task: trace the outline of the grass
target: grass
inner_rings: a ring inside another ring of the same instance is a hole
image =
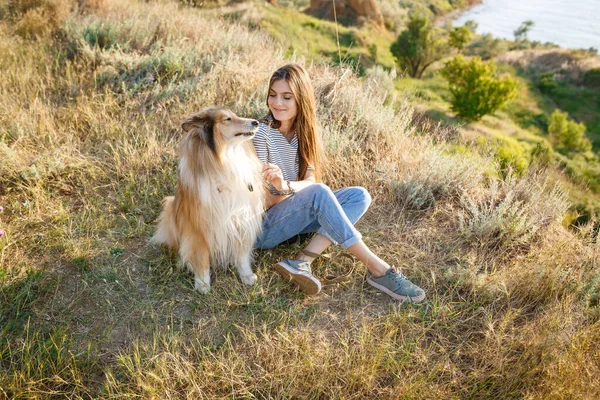
[[[235,9],[223,13],[224,17],[238,21],[263,30],[269,33],[285,51],[287,56],[305,57],[310,60],[321,60],[324,56],[328,58],[335,64],[351,65],[363,74],[368,69],[379,63],[388,69],[394,68],[394,60],[389,49],[396,36],[391,32],[368,24],[360,28],[352,26],[337,25],[332,21],[322,20],[304,13],[291,7],[267,7],[254,4]],[[367,50],[370,46],[374,49],[374,53]],[[338,38],[340,51],[338,54]]]
[[[521,174],[532,166],[541,165],[562,171],[559,179],[567,186],[574,186],[570,191],[571,209],[573,213],[579,215],[571,220],[576,223],[586,222],[597,217],[600,199],[598,192],[598,163],[596,150],[587,155],[559,154],[554,150],[547,133],[549,117],[557,107],[563,108],[568,103],[556,97],[563,89],[575,97],[577,93],[587,93],[583,97],[596,96],[596,92],[589,88],[577,88],[573,85],[564,82],[550,95],[543,94],[538,87],[535,75],[508,64],[499,63],[499,72],[513,75],[518,81],[518,96],[503,108],[477,122],[463,121],[454,115],[450,108],[450,96],[446,82],[435,71],[443,62],[438,62],[425,75],[424,79],[419,80],[404,76],[394,82],[396,90],[409,93],[410,103],[425,116],[448,125],[460,125],[461,134],[464,138],[477,144],[476,148],[484,154],[493,154],[504,171],[508,168]],[[593,112],[595,101],[582,102],[579,110],[571,103],[573,113],[587,122],[588,135],[591,139],[595,138]]]
[[[598,237],[591,224],[572,232],[562,227],[563,208],[550,177],[506,178],[494,158],[480,154],[454,130],[419,120],[403,97],[386,95],[391,78],[383,68],[362,80],[347,68],[299,58],[311,70],[318,100],[318,114],[328,155],[324,178],[333,188],[361,184],[371,192],[374,204],[358,225],[366,243],[387,261],[399,267],[428,293],[426,303],[399,305],[365,284],[364,267],[336,247],[314,264],[314,273],[326,283],[321,294],[307,298],[271,272],[273,263],[298,251],[300,244],[289,244],[256,254],[257,286],[245,287],[232,270],[216,274],[210,295],[194,293],[191,276],[178,268],[177,257],[148,245],[163,196],[174,193],[181,120],[205,106],[219,103],[246,117],[265,113],[264,96],[273,65],[286,63],[286,49],[264,32],[251,32],[246,26],[175,3],[126,3],[109,0],[87,3],[63,20],[52,35],[28,39],[16,35],[22,13],[0,23],[0,158],[0,228],[7,232],[0,240],[0,397],[13,398],[233,398],[596,398],[600,393],[597,343],[600,331]],[[400,196],[392,183],[407,182],[431,192],[434,200],[423,207],[411,205],[411,195]],[[490,220],[506,230],[503,241],[475,228]],[[525,226],[525,236],[511,229]]]

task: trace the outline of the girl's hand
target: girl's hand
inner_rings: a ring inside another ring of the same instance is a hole
[[[273,164],[265,163],[262,168],[262,172],[265,180],[269,183],[273,185],[277,190],[282,191],[284,190],[284,183],[285,181],[281,169],[277,165]]]

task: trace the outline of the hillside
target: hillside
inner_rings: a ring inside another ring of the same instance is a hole
[[[437,72],[454,54],[437,62],[426,71],[423,79],[414,79],[399,70],[389,48],[406,23],[408,13],[417,10],[436,19],[438,26],[450,25],[446,13],[468,6],[468,2],[404,2],[392,8],[388,2],[379,2],[388,29],[380,29],[368,23],[358,26],[347,26],[315,18],[302,12],[302,3],[285,7],[264,6],[257,3],[243,3],[230,8],[220,8],[216,14],[268,33],[285,52],[287,56],[305,57],[310,60],[328,60],[335,65],[340,64],[352,67],[363,79],[379,85],[381,94],[387,98],[408,98],[412,106],[425,117],[449,126],[459,127],[460,134],[471,143],[470,150],[493,155],[499,163],[521,173],[529,168],[538,168],[536,157],[540,148],[549,149],[551,162],[544,167],[568,189],[572,204],[569,217],[565,221],[566,225],[580,225],[599,218],[600,212],[600,105],[597,101],[600,92],[593,74],[600,65],[600,57],[580,51],[563,49],[527,41],[519,43],[491,38],[490,35],[475,35],[466,50],[467,55],[493,55],[501,74],[508,74],[518,79],[518,96],[503,109],[476,122],[469,122],[456,117],[451,110],[451,97],[447,83]],[[586,154],[572,154],[555,151],[547,133],[550,117],[556,109],[567,112],[570,118],[586,125],[586,134],[593,143],[593,151]],[[553,82],[551,88],[542,86],[541,79],[545,76]],[[531,47],[524,50],[508,50],[512,47]],[[463,152],[464,148],[459,146],[456,151]],[[397,71],[390,74],[382,71]]]
[[[565,192],[549,172],[528,170],[519,175],[504,171],[493,154],[479,151],[454,127],[420,119],[403,94],[393,96],[388,87],[395,84],[391,73],[379,67],[362,77],[346,65],[336,65],[283,44],[266,29],[249,28],[243,14],[233,18],[174,2],[130,2],[99,0],[71,4],[66,0],[46,0],[0,5],[0,206],[0,228],[7,232],[0,239],[0,398],[598,398],[600,319],[600,243],[591,223],[570,231],[561,224],[569,205]],[[163,197],[175,191],[177,159],[175,149],[181,137],[180,122],[206,105],[219,104],[251,118],[265,114],[266,83],[274,67],[291,60],[307,65],[318,97],[318,114],[327,153],[324,181],[334,188],[360,184],[369,190],[375,201],[358,226],[368,244],[390,263],[398,266],[427,292],[428,300],[420,305],[394,303],[365,284],[365,268],[336,247],[313,267],[326,286],[319,295],[307,298],[272,273],[272,264],[298,250],[298,243],[256,253],[257,286],[245,288],[233,271],[217,273],[210,295],[195,293],[190,275],[177,268],[177,258],[148,244]],[[302,29],[323,29],[330,38],[332,26],[307,18]],[[349,27],[347,31],[359,36],[360,29]]]

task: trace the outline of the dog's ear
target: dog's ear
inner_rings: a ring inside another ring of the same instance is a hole
[[[208,113],[202,112],[192,116],[188,118],[183,122],[181,126],[185,133],[195,128],[201,128],[208,123],[210,123],[210,119]]]
[[[214,137],[214,119],[211,113],[203,111],[198,114],[192,116],[185,120],[182,124],[182,128],[186,133],[194,129],[198,129],[198,135],[208,146],[212,151],[216,153],[216,145]]]

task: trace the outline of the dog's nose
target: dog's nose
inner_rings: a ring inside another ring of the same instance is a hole
[[[253,120],[251,124],[253,124],[251,125],[255,127],[259,125],[259,122],[255,120],[254,121]]]

